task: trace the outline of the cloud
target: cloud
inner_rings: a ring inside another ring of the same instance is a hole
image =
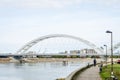
[[[109,5],[107,6],[112,5],[112,6],[119,5],[120,3],[120,1],[118,0],[0,0],[0,7],[7,7],[5,6],[9,7],[10,6],[14,7],[18,7],[22,8],[20,7],[27,8],[60,8],[72,5],[79,5],[83,3],[92,3],[96,4]]]
[[[69,5],[74,4],[80,1],[78,0],[3,0],[1,1],[0,2],[0,6],[7,6],[20,7],[25,7],[38,8],[43,8],[56,7],[63,7]]]

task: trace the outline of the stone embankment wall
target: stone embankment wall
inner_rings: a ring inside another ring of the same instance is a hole
[[[75,80],[76,76],[82,72],[86,69],[92,66],[92,64],[84,66],[81,68],[76,70],[66,77],[65,80]]]
[[[0,63],[3,63],[10,62],[11,58],[0,58]]]

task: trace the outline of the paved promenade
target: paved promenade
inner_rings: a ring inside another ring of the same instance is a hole
[[[76,80],[103,80],[100,78],[99,71],[99,67],[97,66],[93,67],[95,66],[91,67],[87,69],[81,73],[77,76]]]

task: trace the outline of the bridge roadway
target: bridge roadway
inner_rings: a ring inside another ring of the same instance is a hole
[[[46,53],[42,54],[44,53],[38,54],[10,54],[0,53],[0,56],[85,56],[89,55],[90,56],[95,55],[95,56],[99,55],[97,56],[102,56],[106,54],[90,54],[92,53],[84,54],[56,54],[58,53],[55,54],[51,53],[47,54],[49,53]]]

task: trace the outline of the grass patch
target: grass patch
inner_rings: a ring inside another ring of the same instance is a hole
[[[102,80],[104,80],[109,77],[110,77],[111,71],[111,65],[106,66],[108,67],[104,66],[102,69],[102,72],[100,73]],[[119,80],[120,80],[120,64],[114,64],[113,67],[114,77],[115,75],[118,79]]]

